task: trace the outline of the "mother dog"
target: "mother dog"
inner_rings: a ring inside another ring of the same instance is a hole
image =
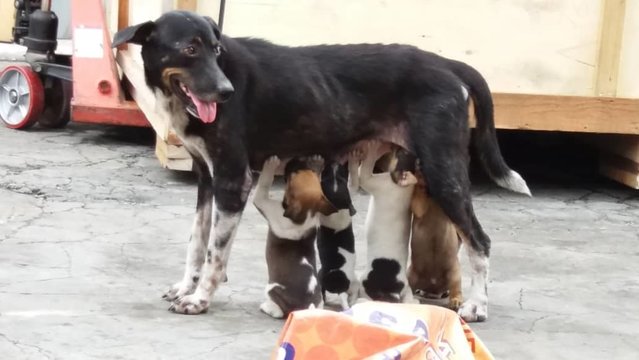
[[[259,169],[268,156],[286,157],[319,154],[329,161],[338,161],[360,140],[375,138],[393,142],[415,152],[431,195],[455,224],[466,241],[472,269],[472,283],[469,297],[459,310],[466,321],[481,321],[487,318],[487,287],[490,241],[475,216],[469,194],[468,163],[468,93],[473,97],[478,122],[476,145],[485,168],[498,184],[520,192],[528,192],[524,180],[505,164],[499,150],[495,134],[490,93],[484,79],[470,67],[409,46],[397,45],[361,45],[286,47],[255,39],[224,37],[213,20],[190,12],[173,11],[155,20],[126,28],[114,35],[113,47],[128,42],[142,45],[146,83],[172,114],[172,126],[193,158],[199,178],[196,216],[188,249],[184,276],[164,297],[173,302],[171,309],[178,313],[193,314],[206,312],[213,294],[224,279],[230,250],[252,183],[251,169]]]

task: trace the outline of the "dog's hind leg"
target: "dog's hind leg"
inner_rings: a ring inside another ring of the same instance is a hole
[[[471,261],[472,280],[469,298],[461,306],[459,313],[465,320],[470,322],[487,320],[487,291],[490,239],[484,232],[475,216],[470,197],[470,183],[468,175],[468,165],[469,159],[468,150],[469,130],[467,124],[467,110],[461,91],[457,96],[453,93],[440,97],[432,97],[418,103],[410,104],[409,111],[412,141],[420,161],[420,166],[430,194],[456,226],[463,236]]]
[[[163,296],[166,301],[172,301],[189,294],[193,292],[201,276],[201,272],[205,259],[207,246],[208,246],[212,220],[213,188],[213,182],[205,163],[200,159],[194,158],[194,167],[198,175],[198,190],[196,212],[191,235],[187,249],[185,269],[183,279],[172,286]]]
[[[210,256],[204,264],[201,277],[195,292],[174,301],[169,310],[184,314],[197,314],[207,312],[210,300],[225,276],[230,253],[237,228],[248,197],[252,180],[250,171],[247,166],[241,175],[238,174],[232,177],[221,174],[216,175],[214,187],[214,226],[209,243],[209,250]]]

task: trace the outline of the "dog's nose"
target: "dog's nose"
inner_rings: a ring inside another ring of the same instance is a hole
[[[219,102],[224,102],[228,100],[233,95],[234,91],[235,90],[231,87],[232,88],[225,88],[218,90],[217,95],[218,93],[218,98]]]
[[[230,99],[233,94],[236,91],[232,88],[230,89],[223,89],[217,92],[217,96],[218,96],[220,102],[224,102],[229,99]]]

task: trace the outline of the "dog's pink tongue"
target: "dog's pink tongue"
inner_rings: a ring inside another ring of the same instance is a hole
[[[195,105],[197,109],[198,114],[201,120],[205,123],[212,123],[216,120],[217,104],[214,102],[205,102],[198,99],[194,96],[192,96],[191,99]]]

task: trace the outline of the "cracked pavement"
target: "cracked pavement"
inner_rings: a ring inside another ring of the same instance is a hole
[[[153,155],[153,134],[146,130],[72,124],[63,130],[14,131],[0,126],[0,346],[2,359],[266,359],[274,346],[283,322],[270,319],[258,310],[267,276],[264,258],[266,223],[252,205],[248,205],[230,258],[229,282],[220,288],[207,315],[185,316],[168,313],[168,304],[160,299],[166,288],[182,276],[184,257],[195,207],[196,185],[192,174],[163,170]],[[552,175],[543,165],[553,156],[540,155],[523,171],[536,197],[530,199],[503,191],[480,179],[473,190],[475,209],[492,242],[489,321],[472,326],[497,358],[536,359],[571,359],[590,358],[635,359],[639,350],[637,342],[639,313],[636,301],[639,295],[639,193],[593,176],[569,175],[561,163]],[[358,241],[358,268],[361,272],[366,251],[362,239],[367,196],[356,196],[355,230]],[[511,155],[520,146],[518,138],[509,142],[506,135],[504,153]],[[531,157],[534,149],[512,161]]]

